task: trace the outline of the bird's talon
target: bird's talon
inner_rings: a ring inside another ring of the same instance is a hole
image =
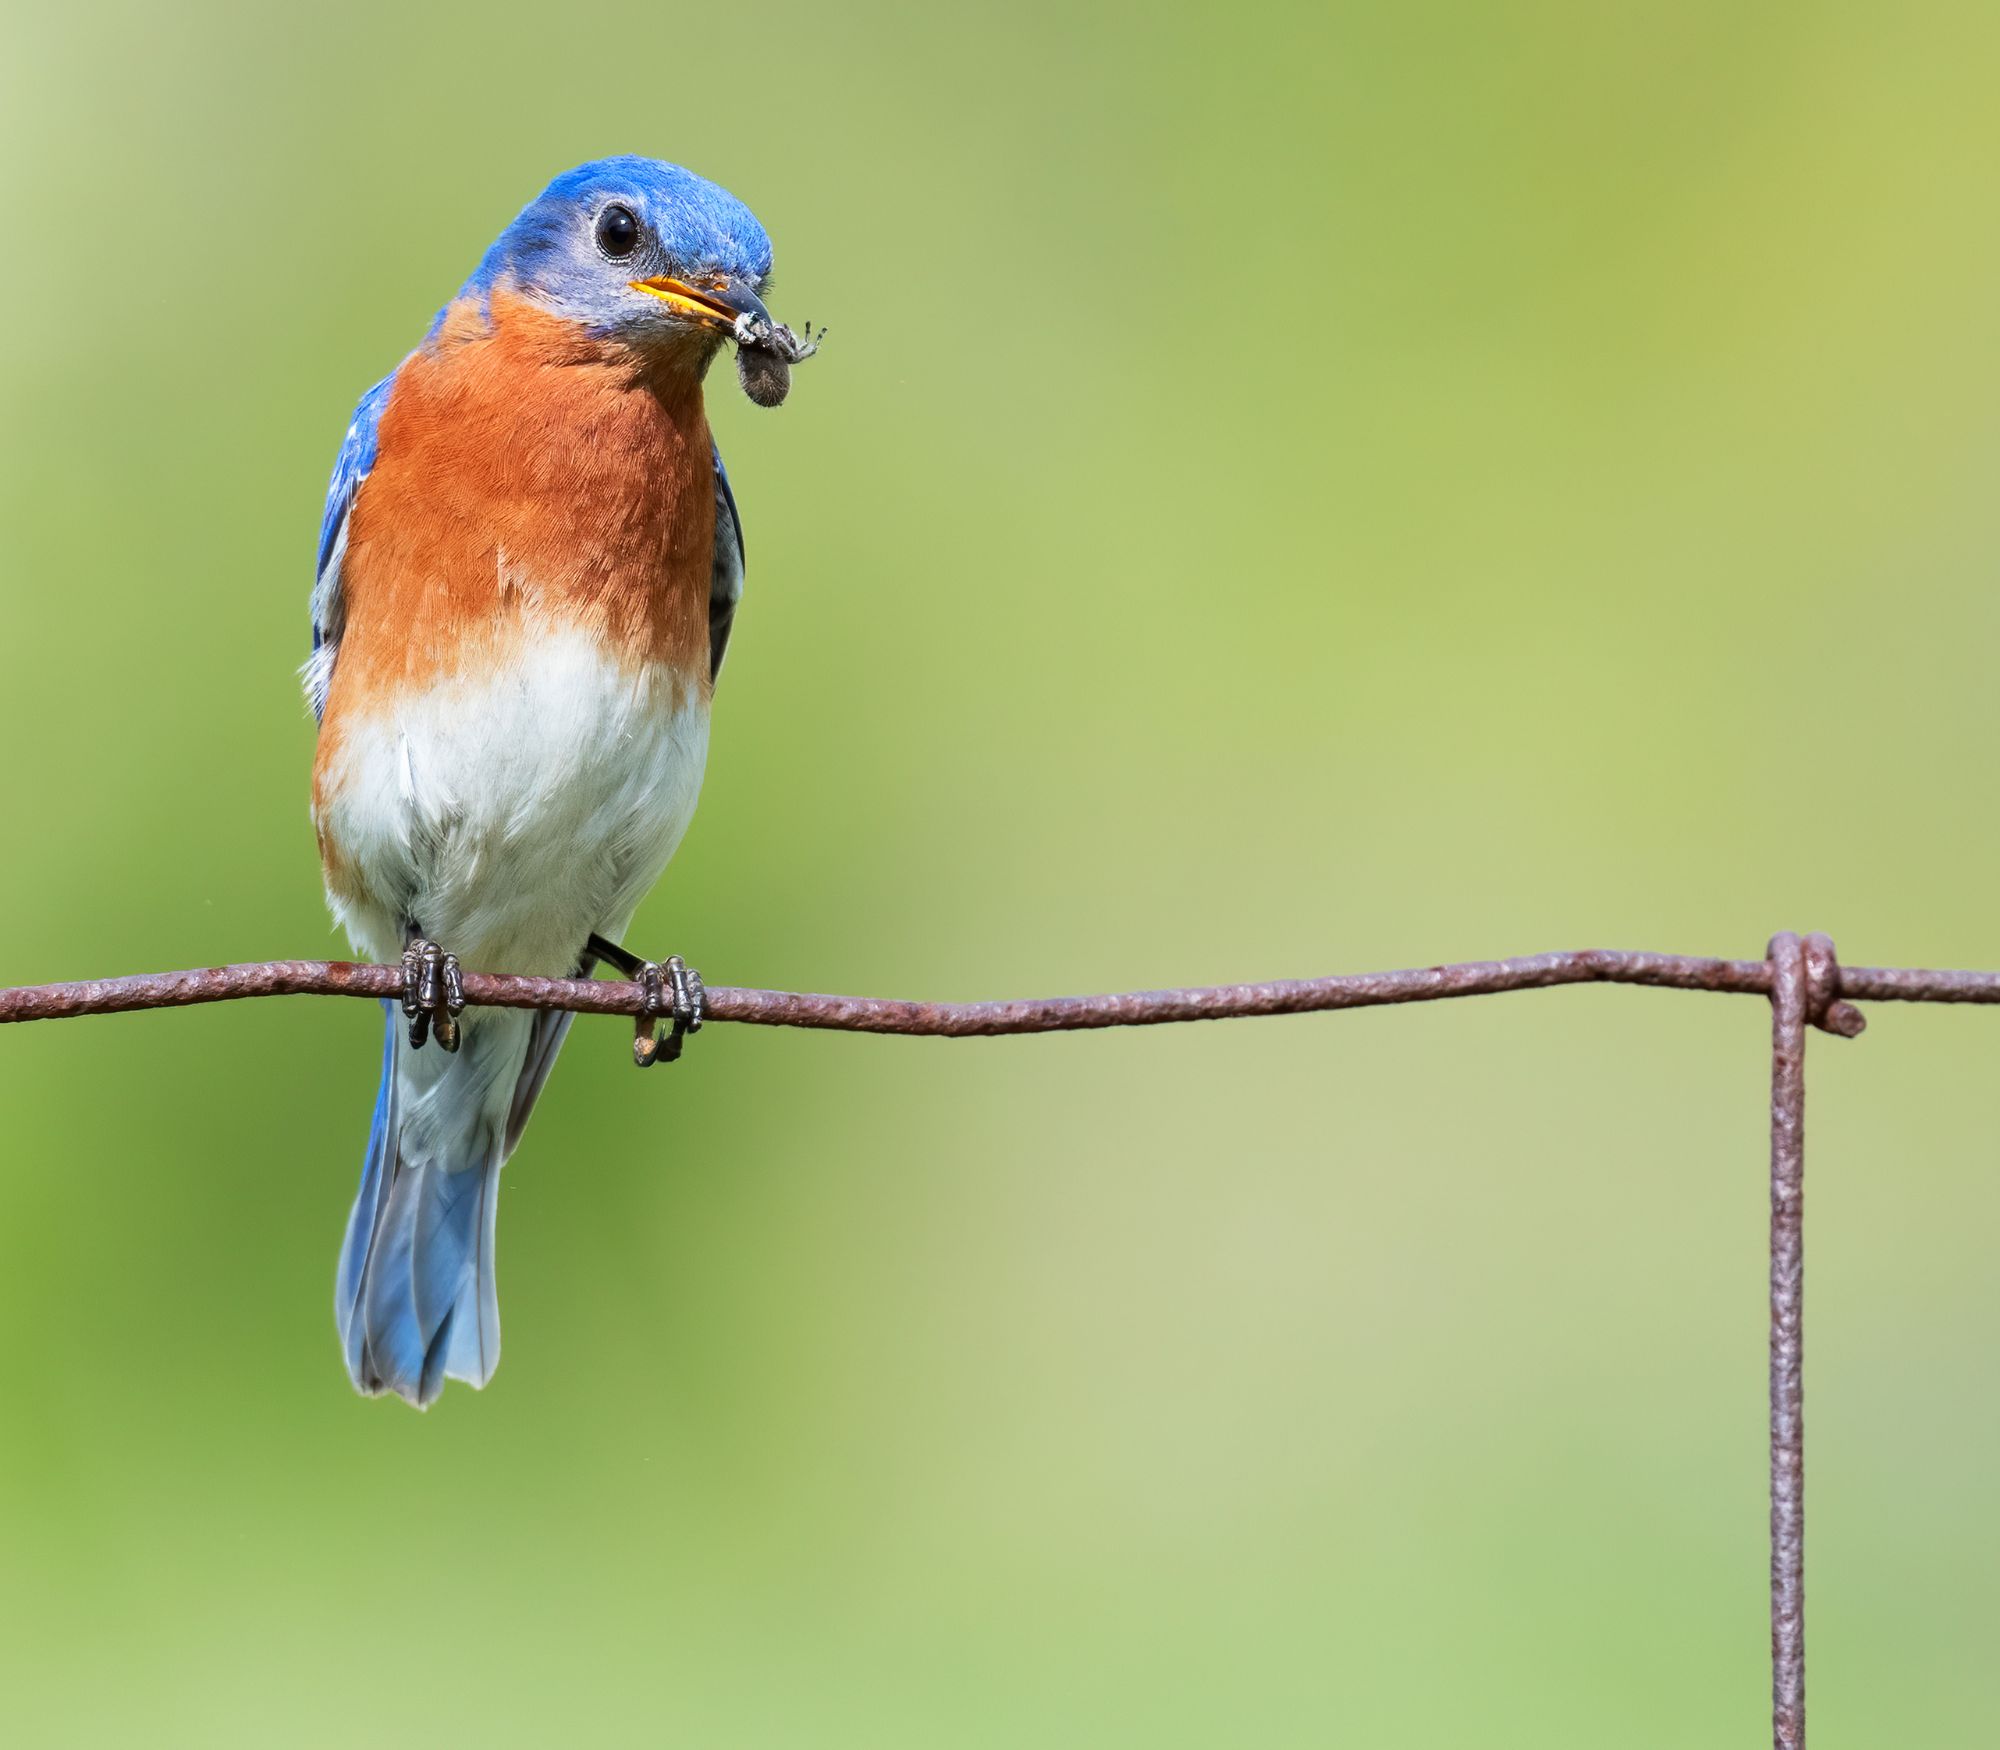
[[[674,995],[673,1013],[677,1030],[690,1034],[700,1031],[705,1018],[705,986],[698,971],[688,966],[680,956],[672,956],[667,964]]]
[[[410,1048],[419,1050],[432,1035],[443,1050],[455,1053],[461,1040],[457,1020],[465,1005],[460,967],[456,957],[441,950],[437,944],[421,937],[413,937],[404,950],[401,1007],[409,1023]]]
[[[635,977],[647,999],[645,1010],[637,1017],[633,1050],[635,1063],[641,1068],[679,1059],[686,1035],[699,1031],[705,1016],[705,989],[701,976],[676,954],[663,963],[642,962]],[[669,1018],[672,1027],[663,1038],[657,1030],[657,1020]]]
[[[663,991],[663,973],[660,965],[651,961],[641,962],[635,979],[644,993],[647,1005],[646,1014],[648,1019],[654,1018],[665,1012],[667,1004]]]

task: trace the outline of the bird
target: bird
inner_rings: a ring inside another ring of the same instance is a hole
[[[461,967],[584,978],[602,961],[639,980],[673,1034],[655,1044],[649,1021],[634,1052],[641,1063],[672,1059],[704,1014],[701,978],[678,955],[649,961],[620,945],[637,906],[674,856],[694,813],[708,753],[710,705],[743,588],[743,535],[736,504],[704,411],[704,373],[729,339],[746,355],[761,337],[782,360],[810,352],[767,315],[772,243],[744,203],[687,168],[633,154],[599,159],[559,175],[506,226],[409,355],[361,397],[331,473],[311,602],[312,650],[301,676],[317,726],[310,807],[330,909],[362,955],[403,967],[402,1002],[387,1002],[380,1086],[336,1275],[336,1327],[354,1387],[428,1408],[449,1378],[485,1386],[501,1352],[494,1256],[498,1183],[568,1032],[571,1014],[464,1007]]]

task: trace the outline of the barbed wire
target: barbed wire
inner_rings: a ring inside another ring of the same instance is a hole
[[[1780,1750],[1802,1750],[1805,1743],[1803,1331],[1804,1058],[1808,1027],[1852,1039],[1867,1025],[1856,1001],[2000,1004],[2000,972],[1842,967],[1828,937],[1781,932],[1758,961],[1611,950],[1582,950],[1394,971],[1089,996],[941,1003],[716,986],[707,989],[707,1018],[715,1022],[932,1037],[983,1037],[1296,1014],[1425,1002],[1580,984],[1618,984],[1766,997],[1772,1010],[1769,1313],[1770,1599],[1773,1744]],[[403,967],[332,961],[274,961],[0,990],[0,1023],[18,1023],[282,996],[399,999],[406,979]],[[649,994],[636,983],[465,972],[462,981],[466,1004],[621,1015],[649,1024]]]

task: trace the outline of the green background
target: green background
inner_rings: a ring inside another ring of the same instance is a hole
[[[322,487],[350,407],[551,173],[609,150],[684,160],[746,198],[778,242],[777,313],[834,326],[782,413],[760,413],[717,375],[714,414],[747,521],[751,567],[697,826],[633,936],[728,983],[963,998],[1307,974],[1596,944],[1756,955],[1773,928],[1827,928],[1855,962],[2000,965],[1996,888],[1999,12],[1965,3],[918,7],[13,5],[0,58],[0,981],[337,953],[304,807],[312,733],[295,682]],[[1227,1027],[960,1044],[712,1029],[678,1070],[636,1077],[617,1023],[583,1021],[505,1185],[500,1375],[423,1416],[350,1393],[329,1316],[334,1261],[368,1123],[380,1023],[363,1005],[293,1001],[20,1028],[0,1036],[0,1687],[12,1742],[196,1745],[1174,1746],[1752,1744],[1766,1734],[1763,1271],[1767,1010],[1747,999],[1597,989]],[[1864,1042],[1813,1044],[1808,1315],[1813,1721],[1821,1747],[2000,1739],[1995,1026],[1985,1012],[1879,1009]]]

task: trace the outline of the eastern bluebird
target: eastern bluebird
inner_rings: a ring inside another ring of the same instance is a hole
[[[428,1406],[449,1376],[481,1387],[499,1360],[494,1251],[498,1181],[568,1030],[571,1014],[461,1009],[457,956],[483,969],[585,977],[601,959],[642,980],[675,1022],[667,1056],[700,1020],[700,981],[675,958],[665,971],[618,946],[639,901],[662,873],[689,824],[704,773],[711,696],[742,587],[743,545],[736,507],[704,413],[702,378],[725,338],[781,337],[780,358],[804,356],[758,301],[773,259],[767,234],[739,200],[683,168],[630,155],[589,163],[558,178],[507,227],[413,353],[362,397],[334,468],[322,527],[305,686],[319,723],[311,805],[331,908],[364,954],[405,965],[404,1025],[391,1007],[371,1135],[336,1277],[336,1323],[355,1387]]]

